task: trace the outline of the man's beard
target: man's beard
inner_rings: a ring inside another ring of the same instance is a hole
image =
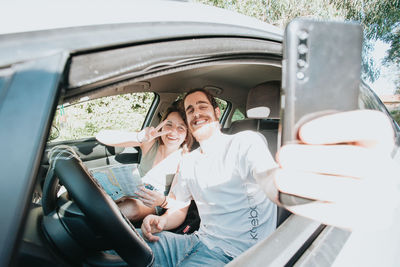
[[[216,129],[219,129],[219,122],[217,121],[212,121],[208,123],[207,123],[196,129],[192,129],[192,134],[195,139],[199,142],[200,142],[207,139],[212,136]]]

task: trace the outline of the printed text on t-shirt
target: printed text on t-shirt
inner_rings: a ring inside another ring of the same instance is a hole
[[[250,234],[250,238],[256,240],[258,240],[258,233],[257,229],[259,224],[258,215],[257,205],[253,205],[255,201],[253,196],[249,195],[248,196],[248,201],[250,205],[249,210],[249,216],[250,224],[251,228],[249,232]]]

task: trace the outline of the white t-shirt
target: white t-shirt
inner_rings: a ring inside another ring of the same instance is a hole
[[[211,249],[217,246],[229,255],[236,257],[254,244],[270,235],[275,230],[277,215],[276,205],[271,202],[259,186],[252,174],[254,169],[259,172],[268,170],[277,166],[268,148],[267,142],[263,136],[255,132],[245,131],[234,135],[226,135],[219,132],[201,144],[200,148],[188,154],[183,157],[178,175],[178,182],[172,190],[178,200],[186,202],[193,198],[196,202],[201,220],[200,228],[196,235]],[[207,152],[202,154],[202,148]]]
[[[155,190],[165,195],[168,195],[174,177],[177,171],[179,163],[182,157],[182,148],[169,155],[164,159],[156,165],[149,170],[142,178],[142,182],[150,184],[154,186]]]

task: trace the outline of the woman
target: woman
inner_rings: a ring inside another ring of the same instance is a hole
[[[142,156],[140,164],[137,170],[142,178],[143,183],[149,188],[154,187],[155,190],[149,190],[143,186],[137,194],[137,199],[131,198],[122,198],[118,205],[124,215],[130,220],[134,222],[142,220],[146,216],[150,214],[160,214],[167,203],[167,195],[171,186],[174,175],[177,171],[182,154],[188,151],[192,145],[193,139],[189,132],[177,105],[172,105],[165,113],[161,122],[156,128],[152,127],[147,127],[139,132],[127,132],[111,130],[102,130],[96,137],[98,141],[109,146],[128,147],[140,147],[142,152]]]

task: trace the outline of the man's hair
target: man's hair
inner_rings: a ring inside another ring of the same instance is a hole
[[[204,93],[209,101],[213,107],[213,109],[219,107],[216,100],[212,94],[208,91],[206,89],[200,88],[196,88],[192,89],[188,92],[187,92],[183,98],[182,103],[184,109],[184,102],[188,95],[198,92],[200,92]]]
[[[190,90],[186,93],[181,101],[180,105],[179,105],[181,110],[182,110],[181,114],[183,114],[185,122],[188,123],[187,121],[186,112],[184,105],[184,103],[187,97],[188,96],[192,94],[198,92],[203,92],[211,104],[214,110],[214,114],[216,108],[219,108],[218,104],[215,98],[210,92],[205,89],[201,88],[195,88]]]

